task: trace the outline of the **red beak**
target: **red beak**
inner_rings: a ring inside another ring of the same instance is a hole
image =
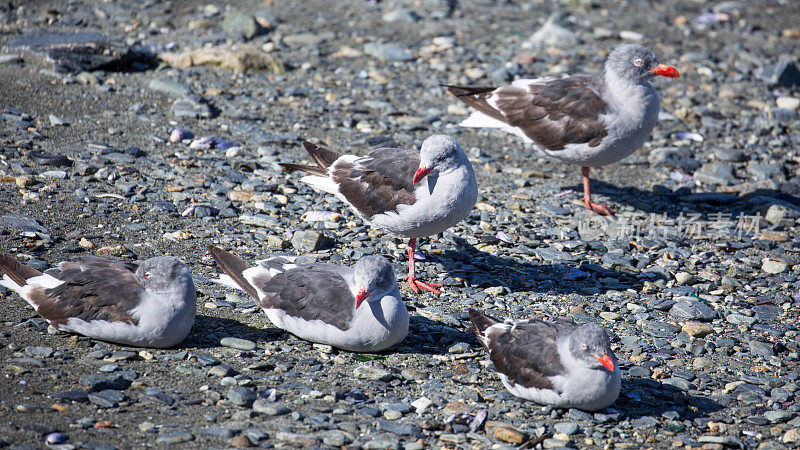
[[[418,183],[421,179],[428,175],[432,170],[432,169],[424,167],[419,167],[415,174],[414,173],[413,182],[414,184]]]
[[[604,354],[602,357],[596,356],[595,357],[606,369],[613,373],[615,369],[615,366],[613,361],[611,358],[608,354]]]
[[[678,71],[674,67],[668,66],[664,64],[660,64],[652,69],[649,70],[657,75],[659,75],[671,78],[676,78],[680,76]]]
[[[361,287],[355,298],[355,309],[358,309],[361,304],[368,296],[371,291],[367,291],[364,287]]]

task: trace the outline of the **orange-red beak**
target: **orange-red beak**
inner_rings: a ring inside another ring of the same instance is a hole
[[[432,170],[431,168],[421,167],[415,172],[413,179],[414,184],[418,183],[421,179],[428,175]]]
[[[595,358],[608,370],[613,373],[615,369],[615,366],[613,361],[609,355],[604,353],[602,357],[598,356],[595,355]]]
[[[668,66],[664,64],[660,64],[652,69],[649,70],[657,75],[659,75],[671,78],[676,78],[680,76],[678,71],[674,67]]]
[[[360,305],[368,296],[371,291],[366,290],[365,287],[361,287],[355,298],[355,309],[358,309]]]

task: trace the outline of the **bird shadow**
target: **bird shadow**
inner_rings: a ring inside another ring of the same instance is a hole
[[[714,192],[695,190],[685,187],[672,191],[663,186],[657,185],[651,190],[645,190],[632,186],[621,187],[598,180],[592,180],[592,192],[603,194],[613,203],[629,205],[639,212],[663,215],[670,217],[676,217],[681,214],[692,213],[706,214],[727,213],[734,217],[740,214],[753,215],[757,213],[763,214],[770,205],[785,203],[800,207],[800,197],[780,190],[763,188],[754,189],[743,194],[732,192]],[[582,192],[582,185],[571,185],[563,187],[578,192]]]
[[[191,332],[183,342],[175,349],[208,348],[220,347],[219,337],[211,335],[218,330],[224,330],[225,335],[227,336],[250,340],[257,343],[262,342],[272,342],[279,338],[285,332],[277,328],[257,328],[237,320],[221,317],[198,314],[195,318],[195,322]]]
[[[566,294],[577,293],[603,293],[609,290],[641,289],[644,283],[636,274],[603,268],[601,265],[583,262],[566,252],[557,252],[556,258],[565,258],[563,262],[538,264],[505,256],[499,256],[479,250],[462,238],[452,235],[450,238],[456,247],[444,250],[436,260],[443,265],[449,275],[463,279],[470,286],[481,288],[504,286],[513,292],[524,291],[529,292]],[[602,277],[603,283],[597,282]]]
[[[472,333],[454,328],[463,324],[448,323],[413,314],[410,318],[409,333],[401,343],[383,352],[387,354],[401,353],[406,354],[416,354],[439,355],[448,354],[448,349],[455,344],[461,342],[467,343],[473,348],[480,345]]]
[[[626,416],[635,420],[647,416],[655,418],[665,418],[672,421],[693,420],[706,417],[715,412],[721,410],[724,406],[708,396],[698,395],[692,395],[676,387],[647,378],[637,378],[623,381],[621,393],[613,408],[623,411]],[[676,423],[674,426],[679,427]]]

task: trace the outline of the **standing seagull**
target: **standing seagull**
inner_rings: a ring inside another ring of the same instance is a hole
[[[506,319],[503,323],[474,309],[469,310],[474,332],[493,362],[503,384],[513,395],[542,404],[549,404],[563,408],[576,408],[591,411],[601,410],[616,402],[621,386],[621,377],[616,358],[609,346],[609,338],[604,329],[595,324],[577,325],[564,319],[550,323],[539,321],[517,320]]]
[[[613,211],[603,205],[591,202],[589,176],[590,168],[604,166],[621,160],[640,148],[648,138],[657,120],[661,100],[649,81],[655,74],[675,79],[679,74],[675,68],[659,63],[651,51],[641,45],[627,44],[616,48],[606,60],[604,76],[586,75],[574,75],[557,78],[521,79],[502,87],[470,87],[446,86],[449,92],[477,111],[461,122],[460,126],[497,128],[520,137],[548,155],[582,166],[582,174],[585,208],[603,215],[613,215]]]
[[[147,259],[140,266],[120,261],[111,261],[91,256],[68,262],[62,262],[44,273],[25,265],[6,255],[0,254],[0,270],[5,274],[0,284],[16,292],[56,329],[80,334],[92,338],[132,346],[163,348],[171,347],[183,341],[193,325],[196,312],[196,292],[189,268],[175,257],[164,256]]]
[[[441,284],[422,282],[415,277],[414,256],[417,239],[439,233],[458,223],[468,215],[477,201],[478,189],[472,165],[456,140],[448,135],[432,135],[424,141],[419,153],[401,148],[382,148],[374,150],[366,156],[345,155],[307,142],[302,143],[317,166],[311,166],[283,163],[282,166],[290,170],[300,170],[311,174],[300,179],[315,188],[335,195],[347,204],[361,217],[371,225],[410,239],[408,245],[409,274],[406,278],[411,288],[416,292],[422,289],[438,294]]]
[[[284,258],[276,257],[260,261],[254,267],[233,254],[209,244],[208,251],[221,269],[231,280],[221,277],[222,284],[241,289],[256,299],[273,324],[303,339],[357,352],[378,352],[401,342],[408,333],[409,315],[400,295],[391,264],[382,256],[366,256],[360,259],[353,268],[324,263],[308,264],[294,264]]]

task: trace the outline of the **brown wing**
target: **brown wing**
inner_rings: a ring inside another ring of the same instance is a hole
[[[222,271],[230,277],[240,287],[249,295],[256,299],[260,298],[254,287],[242,276],[242,272],[252,266],[242,259],[235,255],[222,249],[212,245],[208,245],[207,249],[210,254]]]
[[[78,261],[78,266],[71,263],[63,265],[63,269],[50,269],[46,273],[64,282],[51,290],[41,287],[31,290],[28,301],[33,304],[40,315],[55,325],[65,325],[70,317],[79,318],[87,322],[98,320],[138,324],[138,320],[132,316],[132,310],[138,306],[145,294],[144,288],[128,263],[104,260],[97,258],[86,258]]]
[[[539,321],[533,321],[528,323],[519,323],[511,329],[492,336],[488,344],[488,351],[497,371],[507,376],[510,382],[527,387],[534,387],[540,389],[553,389],[549,377],[561,374],[564,370],[558,351],[557,343],[558,335],[567,332],[576,326],[570,322],[552,323],[546,323]]]
[[[367,218],[390,211],[397,211],[398,206],[402,204],[410,205],[415,203],[416,199],[413,177],[420,164],[419,155],[416,151],[399,148],[382,148],[372,151],[368,156],[352,161],[340,160],[333,164],[331,174],[333,181],[339,185],[339,191],[358,212]]]
[[[26,280],[43,274],[37,270],[18,262],[16,259],[4,254],[0,254],[0,271],[8,275],[18,286],[26,286]]]
[[[541,82],[533,82],[526,87],[504,86],[488,92],[481,90],[471,94],[464,92],[458,98],[491,117],[521,129],[525,135],[544,148],[551,150],[563,150],[567,144],[586,144],[592,147],[597,146],[608,133],[604,124],[600,122],[600,115],[606,113],[607,105],[592,88],[601,84],[597,77],[585,75],[576,75],[570,77],[554,79]],[[496,95],[495,108],[486,101]]]
[[[287,315],[309,321],[316,320],[321,320],[344,331],[348,329],[354,313],[355,300],[346,281],[339,273],[324,266],[302,266],[275,275],[259,288],[265,293],[261,303],[262,308],[277,308],[283,310]]]

